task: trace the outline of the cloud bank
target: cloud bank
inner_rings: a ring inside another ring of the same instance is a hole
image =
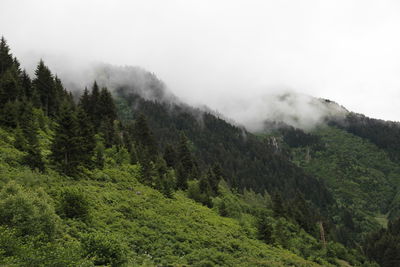
[[[336,101],[350,110],[383,119],[399,121],[400,79],[400,36],[396,33],[400,27],[400,3],[396,1],[345,0],[331,1],[308,0],[300,1],[258,1],[230,0],[212,1],[176,0],[166,1],[148,0],[144,1],[68,0],[1,0],[0,5],[0,34],[6,37],[14,53],[28,70],[41,58],[63,78],[75,75],[67,85],[83,84],[85,69],[94,61],[123,66],[140,66],[155,73],[181,100],[194,104],[204,104],[238,121],[248,121],[259,113],[272,114],[277,110],[287,110],[288,104],[275,105],[263,99],[271,95],[281,95],[288,88],[298,93]],[[297,114],[310,114],[312,120],[313,113],[300,105],[294,105]],[[233,101],[249,108],[236,110],[231,106]],[[296,122],[295,116],[289,114],[288,118]]]

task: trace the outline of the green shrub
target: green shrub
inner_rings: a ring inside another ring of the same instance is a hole
[[[5,225],[16,229],[19,235],[23,236],[30,235],[43,235],[49,239],[54,238],[57,232],[59,223],[59,218],[55,213],[53,206],[48,203],[48,196],[42,191],[36,193],[25,190],[22,186],[18,185],[14,182],[10,182],[0,191],[0,225]]]
[[[75,188],[69,188],[64,190],[61,194],[60,203],[60,214],[64,217],[74,219],[79,219],[83,221],[88,221],[90,217],[90,204],[88,198],[82,190]]]
[[[83,247],[88,257],[92,259],[95,265],[104,265],[119,266],[124,265],[127,261],[127,250],[124,244],[121,243],[120,239],[110,234],[105,234],[97,232],[84,236],[82,240]]]

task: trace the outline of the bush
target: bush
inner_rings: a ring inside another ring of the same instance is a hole
[[[200,183],[196,180],[192,180],[194,181],[189,181],[188,186],[187,196],[192,199],[209,207],[212,207],[212,202],[211,198],[208,193],[202,192],[201,193]]]
[[[60,214],[64,217],[74,219],[78,219],[84,221],[88,221],[90,217],[90,204],[88,198],[82,190],[74,188],[69,188],[64,190],[61,194],[60,205]]]
[[[0,224],[8,226],[16,229],[18,235],[22,236],[31,235],[43,235],[50,239],[54,238],[58,229],[59,223],[59,218],[55,213],[53,206],[48,203],[48,196],[43,191],[39,191],[36,193],[24,190],[22,187],[14,182],[10,182],[0,191]]]
[[[88,257],[92,258],[95,265],[103,265],[120,266],[127,262],[127,256],[126,258],[127,251],[126,247],[120,242],[120,238],[111,235],[107,235],[102,233],[93,233],[83,237],[82,241],[83,247]]]

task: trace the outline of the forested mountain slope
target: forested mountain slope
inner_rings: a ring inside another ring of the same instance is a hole
[[[202,167],[216,162],[221,166],[225,177],[230,185],[241,190],[246,188],[261,192],[265,190],[269,192],[279,192],[286,196],[292,195],[299,190],[306,198],[310,200],[318,207],[325,207],[332,203],[331,197],[323,183],[311,176],[306,174],[300,169],[278,154],[274,152],[274,147],[269,143],[261,141],[256,137],[244,129],[230,124],[213,114],[181,104],[169,103],[145,99],[137,94],[130,88],[117,88],[118,103],[121,109],[121,114],[126,121],[134,119],[138,112],[133,112],[136,110],[145,115],[162,149],[168,144],[178,144],[179,133],[184,133],[192,143],[192,150]],[[127,113],[126,109],[133,110]]]
[[[342,221],[347,222],[349,205],[338,205],[348,200],[340,192],[324,185],[336,178],[318,177],[320,173],[296,165],[274,139],[263,139],[227,122],[211,113],[189,107],[162,91],[162,83],[149,73],[140,90],[133,86],[120,85],[110,89],[95,81],[76,98],[63,85],[60,78],[54,75],[44,62],[40,61],[32,78],[22,69],[18,61],[10,52],[7,42],[2,38],[0,50],[0,264],[12,266],[282,266],[378,266],[366,258],[362,248],[339,237]],[[377,207],[370,207],[372,212],[385,211],[391,207],[385,204]],[[349,229],[349,236],[363,236],[357,229]],[[378,192],[395,194],[384,186]]]
[[[358,121],[354,127],[349,121],[354,114],[350,114],[346,122],[346,127],[322,126],[310,133],[306,133],[299,129],[287,127],[274,134],[281,140],[284,152],[297,165],[302,168],[308,173],[324,179],[336,202],[336,207],[332,211],[336,229],[335,234],[337,239],[350,245],[355,242],[360,245],[365,241],[366,251],[369,256],[386,263],[382,266],[395,266],[393,258],[393,251],[399,251],[394,240],[390,238],[378,239],[379,233],[386,232],[388,236],[394,231],[378,230],[387,227],[387,222],[390,221],[391,228],[397,227],[397,222],[399,215],[400,167],[393,157],[392,151],[375,144],[369,137],[364,139],[352,133],[351,129],[361,127]],[[381,127],[386,127],[392,131],[383,132],[381,138],[385,138],[386,134],[393,136],[397,127],[396,123],[389,123],[385,126],[383,121],[379,121],[379,127],[373,130],[373,125],[369,124],[369,130],[364,124],[364,132],[373,132],[381,130]],[[364,240],[370,231],[376,231],[376,233]],[[379,252],[373,251],[373,247],[379,248]],[[364,117],[363,120],[375,121]],[[384,256],[387,249],[389,254]]]

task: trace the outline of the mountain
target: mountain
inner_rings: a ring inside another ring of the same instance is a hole
[[[9,266],[292,266],[375,266],[397,266],[397,246],[391,239],[397,231],[396,216],[398,171],[395,159],[384,146],[380,146],[367,138],[351,133],[346,123],[348,112],[327,100],[317,100],[314,104],[325,110],[339,110],[339,120],[336,112],[329,113],[318,128],[306,132],[278,121],[274,130],[254,133],[207,109],[191,107],[172,94],[156,76],[140,68],[103,65],[96,69],[96,80],[76,98],[41,60],[33,78],[26,74],[3,38],[0,47],[0,263]],[[377,238],[378,231],[386,231],[384,241]],[[390,219],[388,231],[379,228],[386,225]]]

